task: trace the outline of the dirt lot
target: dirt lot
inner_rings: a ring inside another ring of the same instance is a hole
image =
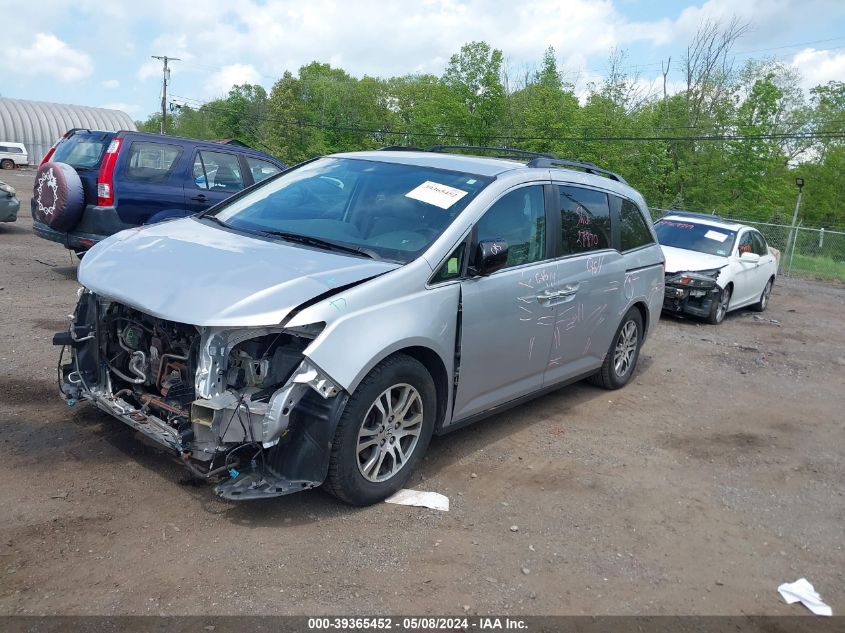
[[[453,508],[447,513],[382,504],[363,509],[347,508],[319,490],[267,501],[238,504],[217,499],[209,488],[184,485],[184,470],[166,454],[142,442],[130,429],[85,405],[69,409],[56,395],[56,349],[49,343],[74,305],[76,263],[62,247],[34,237],[28,213],[32,171],[0,174],[21,192],[22,210],[16,225],[0,225],[0,427],[3,451],[0,472],[0,614],[78,614],[499,613],[528,614],[796,614],[804,608],[784,605],[775,588],[805,575],[839,615],[845,611],[845,431],[842,424],[845,407],[845,288],[785,280],[777,285],[765,320],[741,311],[716,327],[665,317],[645,348],[639,373],[626,389],[614,393],[579,384],[435,441],[410,485],[448,494]]]

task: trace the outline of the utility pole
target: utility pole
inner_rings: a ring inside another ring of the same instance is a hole
[[[166,133],[166,117],[167,95],[167,89],[170,73],[168,65],[168,62],[173,61],[181,61],[177,58],[170,57],[166,56],[150,56],[154,59],[157,59],[163,61],[163,76],[162,85],[161,108],[161,112],[162,116],[160,130],[162,135]]]
[[[792,261],[795,248],[795,244],[797,240],[797,229],[796,224],[798,217],[802,196],[802,192],[804,184],[804,179],[800,177],[795,178],[795,183],[798,188],[798,195],[791,225],[791,229],[787,245],[787,249],[789,253],[789,265],[788,270],[791,271]]]

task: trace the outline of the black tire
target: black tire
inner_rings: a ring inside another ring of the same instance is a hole
[[[642,316],[638,308],[634,307],[627,312],[617,328],[600,370],[590,378],[592,383],[609,390],[619,389],[627,384],[635,371],[640,350],[642,345],[644,332]],[[621,344],[633,353],[628,355],[628,360],[620,372],[617,366],[617,351]],[[630,340],[625,343],[630,328],[633,323],[635,336],[634,347],[630,349]]]
[[[712,302],[710,313],[707,318],[706,321],[711,324],[720,324],[724,319],[728,311],[730,300],[732,296],[732,285],[728,284],[721,292],[717,301]]]
[[[437,406],[436,388],[431,375],[419,361],[402,353],[384,360],[368,374],[348,400],[340,419],[332,446],[328,474],[323,486],[327,492],[347,503],[360,506],[373,504],[383,500],[400,489],[410,477],[414,467],[426,450],[434,429]],[[419,397],[419,410],[414,403],[414,416],[421,413],[422,417],[416,442],[404,444],[411,449],[402,464],[391,447],[397,442],[400,446],[410,436],[394,437],[391,430],[388,438],[379,439],[384,432],[375,436],[372,429],[385,428],[376,422],[380,417],[376,402],[381,403],[385,393],[392,394],[394,389],[404,389],[404,385],[412,387]],[[375,465],[374,477],[378,478],[382,469],[389,470],[388,459],[392,460],[390,466],[398,469],[385,480],[375,481],[365,477],[364,470],[372,457],[381,450],[386,456]],[[359,450],[360,433],[381,443]],[[380,446],[388,446],[383,452]]]
[[[765,311],[768,306],[774,282],[774,276],[768,280],[762,292],[760,299],[757,303],[751,306],[752,310],[759,312]]]
[[[15,165],[14,161],[10,159],[5,159],[1,161],[0,162],[0,169],[7,170],[9,170],[14,169]]]
[[[35,203],[35,213],[36,219],[56,230],[64,232],[72,230],[77,224],[81,216],[85,202],[85,197],[81,181],[73,167],[65,163],[57,162],[49,162],[40,166],[37,172],[33,189],[33,196]]]

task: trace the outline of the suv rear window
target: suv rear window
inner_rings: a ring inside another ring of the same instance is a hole
[[[59,143],[52,157],[52,161],[66,163],[77,169],[86,169],[97,168],[104,153],[115,134],[104,132],[77,132]]]

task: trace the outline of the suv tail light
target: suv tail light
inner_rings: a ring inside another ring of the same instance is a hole
[[[121,144],[121,138],[114,138],[108,147],[102,160],[98,174],[97,181],[97,193],[98,199],[97,204],[100,206],[109,206],[114,204],[114,196],[113,177],[115,165]]]
[[[69,136],[70,130],[64,134],[55,142],[44,156],[40,162],[39,167],[44,164],[50,161],[57,148],[59,144]]]

